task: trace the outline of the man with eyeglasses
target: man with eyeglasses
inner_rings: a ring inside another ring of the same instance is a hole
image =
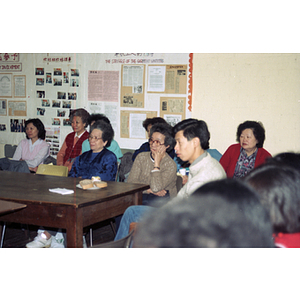
[[[217,160],[211,157],[211,155],[205,150],[209,148],[209,144],[210,134],[206,124],[204,121],[190,118],[182,121],[175,125],[173,129],[173,133],[176,141],[175,150],[178,157],[183,161],[187,161],[190,163],[188,179],[187,183],[180,189],[177,196],[170,200],[164,205],[170,205],[182,201],[187,201],[192,193],[205,183],[212,181],[226,178],[226,174],[223,168]],[[154,208],[142,206],[130,206],[125,212],[122,218],[115,240],[125,237],[128,233],[130,223],[139,221],[144,214]]]

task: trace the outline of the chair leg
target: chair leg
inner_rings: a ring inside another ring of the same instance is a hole
[[[92,243],[93,240],[92,233],[92,227],[90,227],[90,247],[94,246],[93,245],[93,241]]]
[[[6,228],[6,223],[4,222],[2,229],[2,233],[1,237],[0,248],[3,248],[4,237]]]
[[[116,230],[115,225],[112,220],[111,222],[110,220],[110,224],[114,234],[115,237],[116,235]]]

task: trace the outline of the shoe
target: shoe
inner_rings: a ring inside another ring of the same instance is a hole
[[[42,233],[38,233],[38,234],[34,239],[33,241],[26,244],[26,248],[49,248],[51,245],[52,238],[51,236],[49,240],[46,239],[41,236]]]

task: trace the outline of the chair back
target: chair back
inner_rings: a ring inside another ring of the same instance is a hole
[[[48,165],[44,164],[40,164],[38,167],[36,174],[48,175],[57,176],[67,177],[68,175],[68,169],[66,166]]]
[[[94,245],[90,248],[129,248],[132,240],[132,238],[134,231],[132,230],[127,236],[119,240],[115,241],[107,242],[108,243],[103,243],[96,245]]]

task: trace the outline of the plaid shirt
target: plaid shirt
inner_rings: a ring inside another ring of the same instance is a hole
[[[247,156],[246,151],[241,147],[240,153],[235,169],[233,178],[239,178],[243,177],[254,168],[256,157],[258,150],[258,149],[252,154],[249,156]]]

